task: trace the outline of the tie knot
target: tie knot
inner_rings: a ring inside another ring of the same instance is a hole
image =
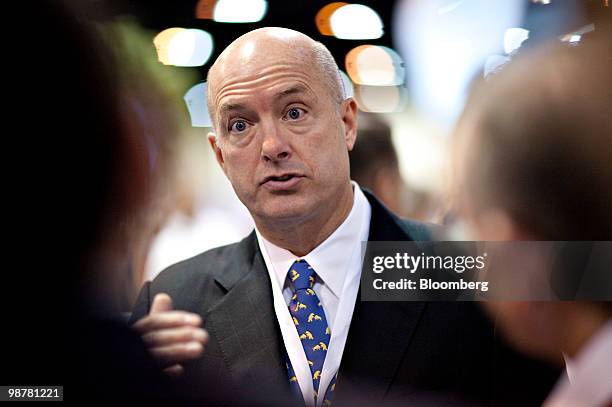
[[[293,263],[288,273],[288,278],[291,283],[294,287],[296,291],[305,289],[312,288],[314,284],[316,276],[314,269],[304,260],[298,260]]]

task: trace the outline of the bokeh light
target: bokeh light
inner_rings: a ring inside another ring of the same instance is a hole
[[[377,86],[357,85],[355,88],[355,99],[360,110],[367,112],[386,113],[402,111],[407,102],[407,92],[405,86]]]
[[[353,97],[354,95],[354,85],[353,83],[345,72],[341,70],[339,70],[342,81],[344,86],[345,94],[346,98]]]
[[[217,0],[199,0],[196,6],[195,15],[197,19],[208,19],[212,20],[214,16],[214,11]]]
[[[377,86],[394,86],[403,84],[405,75],[405,69],[401,57],[393,50],[386,47],[371,45],[362,45],[353,49],[346,55],[345,64],[348,75],[355,84]]]
[[[523,28],[508,28],[504,35],[504,50],[507,55],[518,49],[524,41],[528,39],[529,35],[529,31]]]
[[[383,34],[383,25],[382,20],[378,14],[371,8],[360,4],[349,4],[339,8],[333,12],[330,18],[331,29],[334,36],[340,39],[375,39],[380,38]]]
[[[263,19],[267,11],[267,2],[264,0],[218,0],[214,8],[213,15],[214,21],[228,23],[248,23],[257,22]]]
[[[334,34],[331,27],[331,15],[339,8],[349,4],[345,2],[334,2],[325,6],[319,10],[315,17],[315,23],[319,31],[322,35],[329,36],[333,36]]]
[[[212,54],[213,48],[213,40],[211,35],[203,30],[195,29],[185,29],[174,34],[169,40],[167,48],[167,60],[170,65],[189,67],[192,66],[200,66],[205,64]]]
[[[458,7],[463,3],[463,0],[450,0],[446,1],[440,1],[438,7],[438,14],[444,14],[449,13],[456,9]]]
[[[416,110],[427,118],[447,128],[452,128],[463,107],[469,87],[475,77],[482,75],[483,65],[488,56],[503,53],[502,44],[506,28],[521,26],[526,6],[522,0],[495,1],[477,0],[457,2],[445,1],[443,10],[439,9],[442,2],[430,1],[397,0],[392,21],[394,45],[406,63],[407,79],[411,102]]]
[[[212,127],[212,122],[208,113],[207,98],[207,83],[203,82],[196,85],[189,89],[183,97],[190,115],[192,127]]]
[[[484,65],[483,76],[486,77],[490,74],[494,72],[506,63],[509,62],[510,58],[506,56],[498,55],[490,55],[486,60]]]
[[[164,30],[155,36],[153,42],[156,49],[159,61],[166,65],[171,65],[168,59],[168,45],[171,39],[178,33],[185,30],[185,28],[173,27]]]

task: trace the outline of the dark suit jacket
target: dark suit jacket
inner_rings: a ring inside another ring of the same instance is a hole
[[[474,302],[362,302],[358,296],[341,364],[334,404],[349,403],[357,397],[361,401],[399,400],[403,401],[420,400],[430,395],[452,401],[463,399],[485,404],[508,405],[539,405],[558,376],[556,372],[549,371],[516,355],[496,340],[493,327]],[[197,391],[221,391],[236,394],[256,390],[261,394],[281,401],[290,398],[286,368],[283,361],[284,347],[273,307],[271,284],[255,234],[251,234],[238,243],[214,249],[169,267],[150,283],[144,285],[133,311],[132,322],[147,314],[155,294],[165,292],[173,298],[175,308],[200,314],[210,335],[210,340],[201,359],[187,364],[185,382],[188,388]],[[430,229],[423,224],[399,219],[385,208],[376,198],[366,192],[372,211],[369,241],[430,240]],[[240,387],[236,390],[227,390],[227,382]]]

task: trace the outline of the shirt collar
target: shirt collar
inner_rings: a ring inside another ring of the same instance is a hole
[[[256,228],[257,239],[262,242],[274,269],[279,284],[282,290],[285,283],[287,273],[293,262],[299,259],[305,259],[315,271],[319,277],[330,289],[338,299],[342,291],[351,256],[354,250],[360,250],[360,236],[361,226],[365,218],[368,203],[365,196],[356,182],[352,181],[354,196],[353,203],[350,213],[338,228],[324,241],[304,257],[297,257],[289,251],[278,246],[265,239]]]

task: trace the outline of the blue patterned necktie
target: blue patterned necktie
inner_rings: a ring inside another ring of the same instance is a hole
[[[293,289],[294,294],[291,299],[289,306],[289,310],[300,339],[310,368],[316,400],[323,367],[330,340],[331,334],[321,302],[313,289],[316,278],[316,273],[305,260],[296,260],[288,272],[288,279]],[[292,389],[296,395],[301,395],[296,375],[287,356],[288,376]],[[335,388],[336,377],[334,377],[329,386],[323,403],[324,407],[331,405],[331,401]]]

